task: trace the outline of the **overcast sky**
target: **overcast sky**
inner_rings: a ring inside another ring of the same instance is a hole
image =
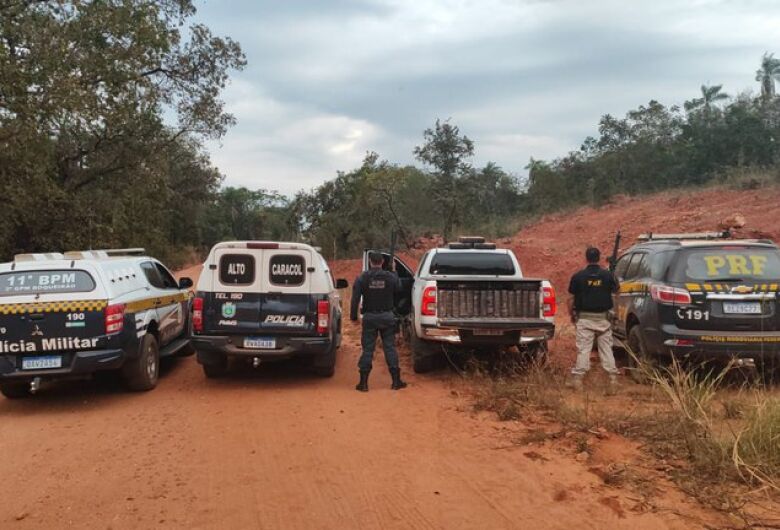
[[[199,0],[197,18],[215,32],[239,40],[249,61],[246,70],[235,75],[223,98],[239,123],[218,143],[207,144],[214,162],[226,176],[226,184],[277,190],[286,194],[313,187],[359,165],[368,149],[395,163],[411,163],[413,147],[421,143],[422,131],[439,119],[450,119],[475,141],[477,166],[492,160],[511,173],[521,175],[530,157],[550,159],[577,148],[586,135],[596,135],[598,118],[607,112],[618,116],[654,98],[669,106],[697,96],[701,84],[722,84],[729,95],[759,88],[754,79],[763,51],[780,51],[780,0],[214,0]]]

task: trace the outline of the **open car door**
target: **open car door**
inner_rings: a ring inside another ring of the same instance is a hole
[[[369,270],[369,253],[376,252],[383,254],[383,270],[394,270],[398,275],[401,286],[400,292],[396,293],[395,300],[395,312],[401,316],[407,316],[411,312],[412,302],[412,290],[414,282],[414,273],[412,269],[397,256],[392,256],[388,251],[384,250],[366,249],[363,254],[363,271]],[[391,257],[394,265],[391,268]]]

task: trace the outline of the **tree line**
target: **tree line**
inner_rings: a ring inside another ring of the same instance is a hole
[[[319,245],[328,257],[355,256],[365,247],[388,244],[391,231],[396,231],[400,245],[413,246],[418,236],[437,234],[447,238],[466,231],[496,236],[510,235],[520,221],[540,214],[585,204],[601,205],[617,194],[637,194],[705,184],[743,174],[764,175],[750,186],[777,177],[780,152],[780,101],[774,90],[780,75],[780,60],[766,53],[756,74],[761,93],[727,96],[721,86],[702,86],[700,94],[679,106],[650,101],[620,118],[605,114],[598,123],[598,135],[586,138],[579,149],[552,161],[530,160],[527,177],[517,177],[492,162],[477,168],[471,162],[478,146],[451,121],[436,121],[413,151],[416,164],[397,164],[369,151],[359,168],[341,173],[316,188],[287,197],[270,190],[225,187],[201,142],[222,137],[236,119],[225,111],[220,95],[231,74],[247,64],[240,45],[228,37],[214,36],[205,25],[191,23],[195,10],[191,0],[0,0],[0,237],[0,256],[4,261],[16,252],[142,246],[177,265],[219,241],[230,239],[294,239]]]
[[[7,259],[16,252],[135,246],[143,246],[164,257],[174,256],[176,248],[201,245],[206,216],[223,180],[200,145],[204,139],[221,137],[234,122],[219,97],[231,71],[243,68],[245,60],[239,44],[226,37],[214,36],[205,25],[189,23],[196,10],[190,0],[0,0],[0,197],[0,256]]]

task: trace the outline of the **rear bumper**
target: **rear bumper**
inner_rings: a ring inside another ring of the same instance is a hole
[[[663,325],[660,332],[645,334],[651,338],[654,350],[665,352],[679,358],[683,357],[701,361],[722,361],[727,362],[732,359],[750,359],[760,362],[768,360],[780,361],[780,332],[719,332],[700,330],[683,330],[674,325]]]
[[[543,319],[493,319],[489,320],[479,319],[439,319],[436,326],[422,326],[423,338],[427,340],[457,344],[507,344],[530,343],[553,339],[555,331],[555,326],[553,322]],[[501,332],[501,335],[480,335],[479,330]]]
[[[87,375],[98,371],[120,369],[124,362],[127,354],[121,349],[103,349],[78,352],[66,352],[61,354],[63,358],[63,367],[55,369],[31,370],[22,370],[22,356],[8,355],[0,356],[0,381],[5,380],[31,379],[37,377],[62,379]]]
[[[226,336],[194,335],[190,340],[197,353],[197,359],[200,364],[217,364],[223,356],[259,358],[266,361],[281,360],[297,356],[313,356],[325,354],[331,349],[331,339],[327,337],[283,337],[283,345],[279,348],[270,350],[256,349],[247,349],[242,347],[244,336]],[[280,337],[275,337],[280,341]]]

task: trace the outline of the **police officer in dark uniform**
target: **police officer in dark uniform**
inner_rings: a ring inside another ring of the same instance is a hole
[[[572,276],[569,288],[570,297],[569,308],[572,320],[576,327],[576,341],[578,352],[577,360],[571,372],[571,378],[567,386],[580,390],[583,385],[583,378],[590,368],[590,356],[594,341],[597,341],[599,354],[602,367],[609,375],[608,393],[613,394],[617,391],[617,377],[620,373],[616,367],[612,347],[613,342],[611,324],[611,314],[613,306],[612,295],[619,291],[619,284],[613,273],[599,265],[601,252],[596,248],[590,247],[586,251],[587,266]]]
[[[353,322],[358,320],[358,309],[362,297],[362,312],[363,316],[361,341],[362,353],[358,363],[360,381],[355,388],[359,391],[368,392],[368,375],[370,374],[377,335],[381,335],[385,357],[392,379],[392,389],[397,390],[408,386],[401,378],[398,356],[395,346],[395,336],[394,295],[401,288],[397,274],[383,269],[383,255],[372,251],[369,255],[370,269],[362,273],[354,283],[351,302],[350,318]]]

